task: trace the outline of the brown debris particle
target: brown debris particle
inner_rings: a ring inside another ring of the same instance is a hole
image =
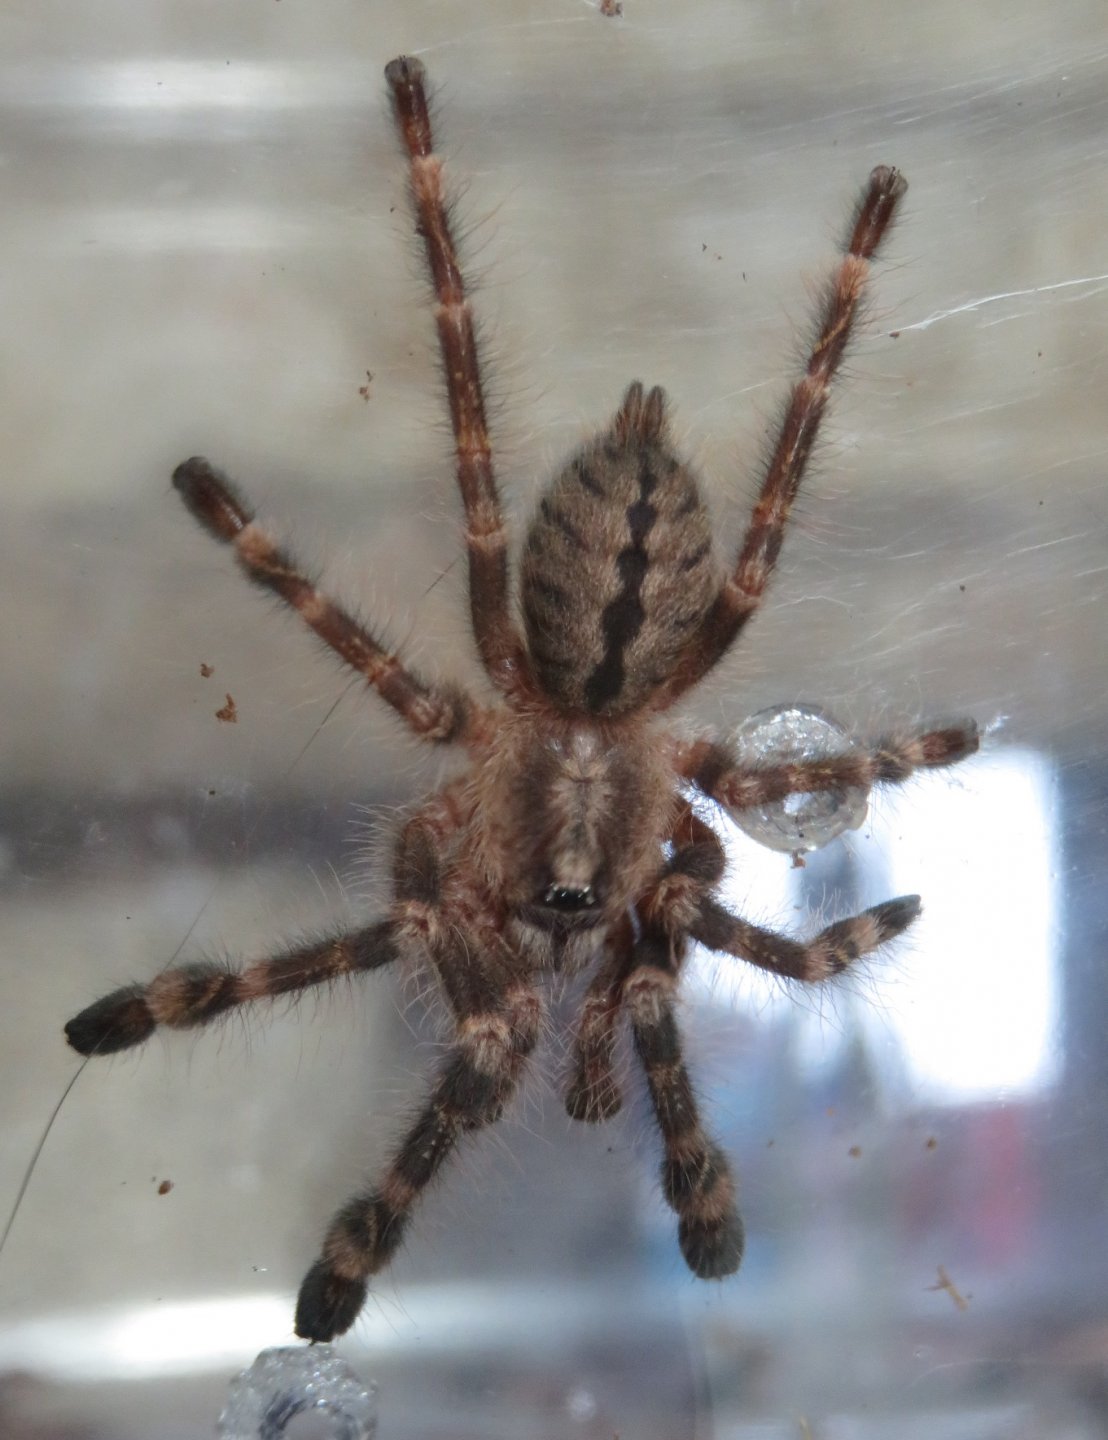
[[[947,1273],[944,1266],[940,1265],[937,1268],[938,1283],[927,1288],[929,1292],[944,1291],[949,1294],[956,1308],[961,1312],[965,1312],[968,1308],[968,1297],[961,1294]]]
[[[202,678],[210,678],[214,673],[214,667],[204,662],[201,662],[200,667],[200,674]]]
[[[157,1188],[157,1195],[163,1196],[169,1193],[173,1188],[174,1182],[168,1179],[163,1179],[159,1184]]]
[[[366,370],[366,383],[360,387],[358,393],[367,403],[371,397],[371,385],[374,378],[372,371]]]
[[[602,16],[609,17],[620,17],[623,13],[623,5],[620,0],[600,0],[599,10]]]
[[[225,706],[215,712],[216,718],[227,723],[237,723],[238,718],[236,706],[232,696],[228,693],[226,696],[226,702]]]
[[[862,1146],[855,1144],[849,1148],[848,1152],[849,1158],[860,1158],[862,1154]]]

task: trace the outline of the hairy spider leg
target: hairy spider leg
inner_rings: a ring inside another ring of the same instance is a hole
[[[177,467],[171,480],[192,515],[212,537],[233,547],[238,562],[250,581],[275,594],[301,616],[302,620],[394,709],[420,739],[449,744],[463,739],[476,708],[460,689],[429,684],[404,665],[397,654],[388,650],[372,633],[316,587],[291,556],[272,539],[226,476],[201,457],[193,457]]]
[[[920,770],[952,765],[978,752],[980,731],[971,719],[909,734],[883,736],[872,742],[858,742],[847,752],[814,758],[752,763],[742,762],[725,746],[706,741],[682,743],[675,754],[675,768],[704,794],[733,811],[776,802],[791,795],[904,783]]]
[[[688,933],[709,949],[734,955],[765,971],[784,977],[814,984],[822,982],[846,970],[851,964],[902,933],[921,914],[921,901],[918,895],[907,895],[879,903],[854,916],[834,922],[808,941],[798,941],[735,916],[707,895],[698,902],[698,916],[688,928]]]
[[[623,984],[622,999],[630,1020],[635,1049],[645,1073],[652,1106],[665,1151],[660,1175],[664,1197],[679,1219],[678,1241],[688,1267],[701,1279],[723,1278],[739,1269],[744,1247],[744,1229],[736,1207],[735,1186],[728,1162],[720,1147],[706,1135],[682,1053],[674,999],[683,944],[656,927],[647,927],[635,943],[633,967]]]
[[[749,618],[758,610],[779,554],[788,517],[800,485],[829,398],[831,387],[847,346],[873,258],[892,221],[897,206],[908,184],[896,168],[881,166],[873,170],[857,206],[840,263],[826,291],[818,322],[818,334],[802,377],[794,386],[734,570],[723,584],[699,629],[691,638],[676,672],[657,698],[660,705],[669,705],[699,682],[723,657]]]
[[[302,1284],[297,1302],[295,1332],[305,1340],[328,1341],[349,1329],[366,1301],[368,1277],[387,1266],[401,1243],[413,1206],[467,1132],[496,1122],[511,1091],[518,1064],[533,1049],[538,1029],[538,996],[531,992],[517,995],[517,1006],[503,1005],[496,1015],[467,1016],[465,1042],[450,1052],[427,1099],[376,1189],[352,1197],[336,1214],[324,1238],[320,1259],[312,1266]]]
[[[115,991],[86,1008],[65,1025],[68,1043],[81,1055],[108,1054],[135,1046],[146,1040],[159,1025],[179,1029],[202,1026],[235,1007],[296,992],[346,976],[381,969],[397,959],[396,926],[391,919],[361,929],[297,947],[255,962],[238,973],[214,962],[198,962],[166,970],[146,985],[136,984]]]
[[[340,1208],[326,1231],[319,1258],[302,1282],[296,1310],[296,1334],[311,1340],[330,1340],[350,1327],[365,1302],[369,1277],[388,1265],[400,1245],[413,1208],[466,1132],[495,1123],[516,1086],[524,1062],[537,1043],[542,1005],[536,990],[523,979],[521,962],[496,935],[477,937],[468,934],[442,909],[445,844],[455,826],[446,796],[439,796],[406,824],[400,839],[394,871],[397,913],[406,946],[415,946],[432,965],[455,1023],[455,1039],[428,1098],[375,1188],[355,1195]]]
[[[623,1096],[615,1071],[615,1047],[617,1026],[622,1006],[622,985],[633,963],[633,931],[629,916],[625,916],[608,937],[605,957],[585,992],[574,1037],[571,1074],[565,1097],[566,1110],[571,1118],[590,1124],[599,1124],[614,1116],[622,1108]]]
[[[618,1112],[623,1097],[613,1069],[617,1025],[623,1010],[623,986],[635,962],[635,932],[629,913],[608,936],[607,956],[585,992],[574,1042],[572,1072],[565,1103],[571,1118],[598,1124]],[[725,852],[717,834],[683,802],[665,839],[675,847],[672,855],[652,884],[634,906],[638,922],[660,926],[677,941],[683,929],[698,915],[698,903],[719,881],[725,869]]]
[[[399,57],[388,64],[384,73],[391,90],[397,126],[410,162],[410,188],[418,232],[423,240],[436,302],[435,315],[456,452],[456,473],[463,504],[469,568],[469,592],[472,626],[481,660],[492,681],[509,696],[530,693],[530,665],[511,611],[508,533],[495,480],[476,334],[443,190],[441,157],[435,152],[422,63],[414,57]]]

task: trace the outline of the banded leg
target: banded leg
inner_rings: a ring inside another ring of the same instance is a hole
[[[465,933],[454,914],[446,914],[443,904],[448,861],[447,846],[463,821],[458,809],[461,782],[439,793],[406,823],[398,843],[394,867],[395,915],[399,936],[415,946],[434,971],[442,995],[463,1040],[470,1024],[479,1026],[506,1006],[514,1012],[534,998],[532,990],[520,981],[518,959],[492,927],[479,936]],[[530,1018],[519,1019],[525,1030],[538,1024],[538,1011]],[[472,897],[481,909],[482,896]]]
[[[842,754],[753,765],[742,764],[726,747],[702,741],[681,746],[675,759],[676,769],[702,792],[730,810],[741,810],[778,801],[790,795],[903,783],[919,770],[953,765],[978,752],[979,730],[971,719],[910,735],[882,737],[872,744]]]
[[[729,953],[768,972],[809,983],[820,983],[845,970],[854,962],[902,933],[918,916],[921,910],[920,896],[907,895],[875,905],[857,915],[831,924],[809,941],[799,941],[755,925],[732,914],[709,897],[700,900],[698,916],[689,927],[689,935],[713,951]]]
[[[622,989],[625,978],[633,963],[633,936],[629,919],[625,918],[609,942],[608,952],[603,963],[586,991],[574,1041],[573,1070],[565,1099],[566,1109],[571,1118],[591,1124],[601,1123],[618,1113],[623,1103],[622,1092],[613,1067],[617,1025],[622,1008]]]
[[[273,593],[291,607],[320,638],[371,685],[421,739],[442,743],[462,741],[475,708],[462,692],[428,684],[413,673],[368,630],[333,602],[301,571],[293,558],[257,523],[253,513],[226,477],[201,457],[191,458],[177,467],[171,480],[190,512],[212,537],[233,547],[238,562],[250,580]]]
[[[422,62],[409,56],[391,61],[384,72],[392,93],[395,119],[410,162],[410,185],[418,232],[423,239],[436,300],[435,315],[456,451],[456,472],[464,509],[472,626],[480,657],[490,678],[503,691],[518,694],[529,687],[529,663],[511,612],[507,533],[494,475],[476,336],[443,191],[441,158],[435,153]]]
[[[159,1024],[178,1030],[203,1025],[234,1007],[295,992],[348,975],[382,968],[397,958],[396,927],[390,919],[360,930],[292,949],[234,972],[212,962],[200,962],[167,970],[146,985],[137,984],[117,990],[85,1009],[64,1026],[68,1043],[82,1055],[111,1054],[144,1042]]]
[[[377,1188],[355,1196],[338,1211],[326,1233],[320,1257],[303,1280],[297,1304],[295,1330],[301,1338],[326,1342],[350,1328],[366,1300],[368,1277],[380,1271],[393,1258],[403,1238],[414,1205],[456,1147],[463,1133],[496,1122],[514,1086],[521,1066],[537,1041],[539,1006],[537,994],[519,985],[495,1012],[469,1015],[459,1028],[458,1044],[448,1057],[428,1098]]]
[[[794,387],[733,572],[723,585],[698,632],[691,639],[680,667],[666,689],[662,703],[671,703],[701,679],[727,651],[746,622],[759,607],[780,551],[786,524],[825,411],[833,381],[849,340],[872,262],[908,184],[894,167],[875,167],[856,208],[842,258],[826,292],[818,322],[818,334],[802,377]]]
[[[609,939],[609,954],[585,994],[574,1047],[574,1070],[565,1103],[571,1118],[598,1124],[618,1112],[623,1100],[613,1067],[616,1026],[623,1007],[623,983],[635,962],[634,937],[629,917]],[[717,834],[684,803],[667,837],[675,849],[663,872],[634,907],[646,925],[656,925],[674,937],[680,934],[697,914],[698,901],[719,882],[725,868],[725,854]]]
[[[721,881],[726,868],[726,855],[722,842],[714,830],[695,813],[689,804],[684,802],[667,837],[674,850],[663,871],[636,903],[636,907],[647,926],[660,929],[675,939],[683,935],[699,914],[700,901]]]
[[[744,1249],[744,1229],[736,1207],[735,1184],[724,1152],[704,1131],[696,1100],[682,1056],[674,1002],[677,971],[674,943],[663,931],[647,930],[635,946],[635,966],[623,985],[623,998],[631,1023],[635,1047],[645,1071],[651,1100],[665,1150],[660,1177],[665,1198],[679,1218],[678,1237],[682,1253],[691,1271],[702,1279],[722,1278],[738,1270]]]

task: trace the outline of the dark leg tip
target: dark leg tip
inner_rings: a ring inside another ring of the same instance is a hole
[[[300,1288],[295,1317],[295,1334],[301,1338],[315,1342],[327,1342],[346,1332],[355,1321],[365,1302],[368,1287],[365,1281],[351,1281],[335,1275],[322,1259],[310,1269]]]
[[[976,753],[980,747],[980,731],[976,722],[970,719],[945,726],[930,733],[924,740],[924,764],[928,766],[942,766],[956,763]]]
[[[575,1079],[568,1089],[565,1102],[568,1115],[575,1120],[591,1124],[603,1123],[618,1113],[624,1100],[614,1077],[608,1082],[600,1085],[587,1085],[582,1078]]]
[[[399,56],[386,65],[384,73],[388,84],[395,89],[422,82],[425,77],[425,68],[419,58],[408,56]]]
[[[878,924],[881,942],[891,939],[900,934],[919,917],[923,908],[920,895],[906,895],[884,902],[868,909],[865,913],[873,918]]]
[[[742,1221],[736,1211],[731,1211],[720,1220],[713,1222],[685,1218],[680,1221],[678,1235],[681,1251],[690,1270],[700,1279],[722,1279],[736,1272],[740,1268],[745,1246],[745,1234]]]
[[[209,533],[221,540],[230,543],[254,517],[243,503],[228,480],[203,457],[193,457],[179,464],[172,474],[172,483],[190,512]]]
[[[908,181],[897,168],[883,165],[874,168],[869,178],[870,187],[872,191],[895,202],[905,194],[908,188]]]
[[[88,1007],[64,1026],[67,1041],[74,1050],[85,1056],[115,1053],[142,1043],[155,1030],[155,1022],[144,999],[144,987],[134,986],[114,992]]]

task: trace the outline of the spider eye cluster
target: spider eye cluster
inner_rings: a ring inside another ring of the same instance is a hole
[[[563,912],[575,912],[592,909],[599,903],[596,893],[592,886],[580,887],[565,887],[551,884],[542,894],[541,903],[544,907]]]

